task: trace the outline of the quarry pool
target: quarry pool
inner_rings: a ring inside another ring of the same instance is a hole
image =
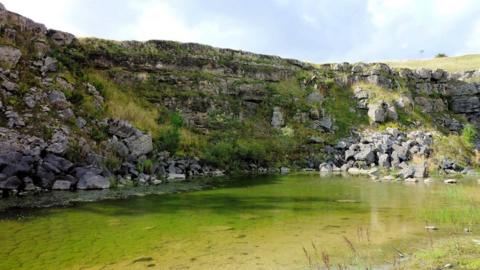
[[[400,261],[399,253],[406,254],[428,245],[437,239],[463,233],[466,227],[475,232],[480,216],[478,212],[478,183],[466,180],[460,185],[449,186],[442,183],[378,183],[361,178],[323,177],[315,174],[268,177],[221,182],[217,188],[185,193],[136,197],[123,200],[111,200],[89,203],[78,203],[70,207],[15,211],[3,215],[0,221],[0,269],[243,269],[316,269],[316,264],[324,266],[326,260],[333,264],[345,264],[365,267],[391,264]],[[425,230],[426,225],[438,228],[434,231]]]

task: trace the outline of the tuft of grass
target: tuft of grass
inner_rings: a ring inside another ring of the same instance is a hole
[[[480,252],[480,245],[476,244],[471,237],[464,236],[464,237],[450,238],[435,242],[432,248],[423,250],[417,252],[398,268],[402,270],[411,269],[444,269],[445,264],[450,264],[454,266],[454,269],[473,270],[480,269],[480,259],[478,255]]]

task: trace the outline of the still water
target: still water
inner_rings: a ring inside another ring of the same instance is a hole
[[[362,178],[322,177],[316,175],[290,175],[228,181],[214,189],[176,194],[135,197],[123,200],[110,200],[92,203],[78,203],[71,207],[16,211],[14,215],[5,215],[0,220],[0,269],[233,269],[307,269],[328,257],[331,262],[365,266],[382,265],[393,260],[399,251],[408,252],[426,245],[434,238],[441,238],[464,226],[476,226],[468,220],[458,219],[450,213],[438,212],[453,208],[466,210],[464,197],[459,192],[477,191],[476,183],[454,186],[439,184],[376,183]],[[432,233],[425,230],[426,225],[438,225],[439,230]]]

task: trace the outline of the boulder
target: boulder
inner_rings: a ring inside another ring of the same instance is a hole
[[[332,164],[328,163],[323,163],[319,165],[319,171],[322,173],[331,173],[333,172],[333,168]]]
[[[134,128],[131,124],[126,121],[122,120],[113,119],[108,121],[108,131],[111,135],[115,135],[119,138],[127,138],[132,136],[141,134],[141,133],[138,129]]]
[[[21,188],[22,182],[17,176],[12,176],[2,181],[0,181],[0,189],[7,190],[17,190]]]
[[[8,46],[0,46],[0,64],[5,67],[8,68],[12,68],[16,66],[22,55],[21,51],[18,49]]]
[[[368,115],[371,121],[377,123],[382,123],[386,121],[387,119],[387,113],[383,102],[379,102],[381,103],[372,103],[368,105]]]
[[[52,187],[52,190],[69,190],[71,187],[72,183],[70,181],[62,180],[58,180],[56,181],[55,181]]]
[[[108,141],[107,145],[108,149],[115,153],[120,157],[122,158],[126,158],[128,156],[129,152],[129,148],[122,142],[118,140],[116,136],[114,136]]]
[[[420,79],[426,80],[430,80],[432,76],[432,70],[423,68],[416,70],[416,73]]]
[[[387,154],[380,154],[378,157],[378,164],[380,167],[389,168],[390,166],[389,155]]]
[[[405,166],[403,169],[402,168],[398,174],[398,176],[404,179],[411,178],[413,178],[415,173],[415,168],[411,166]]]
[[[79,178],[79,180],[77,184],[77,189],[83,190],[102,189],[106,189],[110,188],[110,183],[108,179],[98,174],[97,175],[98,170],[94,170],[90,171],[91,170],[84,172]]]
[[[36,174],[36,175],[38,179],[38,183],[40,187],[47,189],[51,188],[53,184],[55,179],[55,175],[54,172],[51,171],[44,167],[40,165],[37,167]]]
[[[308,104],[318,104],[322,102],[324,98],[318,91],[314,91],[307,96],[306,100]]]
[[[332,118],[328,117],[324,117],[318,122],[318,126],[326,132],[331,132],[333,128],[333,123]]]
[[[67,172],[72,168],[73,164],[73,163],[64,158],[58,156],[50,153],[44,158],[43,163],[43,167],[57,174],[58,174],[62,172]]]
[[[53,135],[52,139],[50,141],[48,146],[46,150],[52,153],[62,155],[60,154],[65,154],[68,148],[69,139],[67,134],[61,130],[57,130]]]
[[[76,122],[76,124],[78,128],[82,129],[87,125],[87,121],[83,118],[81,117],[77,117]]]
[[[55,45],[59,46],[63,46],[70,45],[73,41],[75,38],[75,36],[69,33],[56,30],[49,30],[48,32],[48,36],[51,38]]]
[[[42,73],[55,72],[57,71],[57,67],[58,61],[54,58],[50,57],[46,57],[43,61],[43,66],[42,64],[41,71]]]
[[[284,117],[280,107],[274,107],[273,110],[271,122],[272,127],[278,129],[284,126]]]
[[[2,85],[1,85],[3,89],[4,89],[10,92],[16,92],[18,87],[18,85],[10,81],[6,80],[4,81],[3,81]]]
[[[124,141],[130,152],[130,155],[136,157],[150,153],[153,149],[153,144],[151,135],[147,134],[143,134],[141,135],[133,136],[126,139]]]
[[[70,106],[70,104],[67,100],[64,93],[56,90],[54,90],[49,93],[48,98],[50,102],[55,108],[60,109],[65,109]]]
[[[364,161],[368,163],[366,164],[371,164],[375,162],[376,155],[372,148],[368,147],[364,147],[361,151],[354,156],[355,160],[360,161]]]
[[[458,181],[455,179],[447,179],[443,181],[445,182],[443,183],[448,184],[457,184]]]
[[[167,180],[172,181],[182,181],[186,180],[186,176],[185,174],[169,173],[167,179]]]

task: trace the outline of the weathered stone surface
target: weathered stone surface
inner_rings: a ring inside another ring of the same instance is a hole
[[[124,140],[124,141],[126,145],[130,151],[130,155],[137,157],[141,155],[147,154],[151,152],[153,149],[153,144],[151,135],[147,134],[141,134],[143,135],[133,136],[128,138]]]
[[[378,165],[381,167],[388,168],[390,167],[389,156],[388,154],[380,154],[378,157]]]
[[[12,68],[16,66],[22,55],[20,50],[9,46],[0,46],[0,64],[8,68]]]
[[[115,119],[113,119],[108,121],[108,132],[112,135],[114,135],[120,138],[126,138],[131,137],[135,135],[140,135],[141,133],[129,123],[127,121]]]
[[[398,175],[404,179],[411,178],[413,178],[415,173],[415,168],[411,166],[407,166],[400,170],[400,171]]]
[[[100,175],[101,170],[97,168],[77,168],[76,171],[76,177],[79,179],[77,185],[77,189],[83,190],[96,189],[107,189],[110,187],[110,183],[108,179]]]
[[[376,155],[372,148],[368,147],[364,147],[361,151],[354,156],[357,161],[365,161],[368,163],[366,164],[371,164],[375,162]]]
[[[327,116],[328,117],[323,117],[318,123],[318,127],[322,128],[325,132],[331,132],[333,128],[333,122],[332,118]]]
[[[456,96],[451,99],[451,108],[453,112],[458,113],[467,113],[480,112],[480,101],[479,97],[475,96]]]
[[[64,32],[56,30],[49,30],[48,35],[53,41],[56,45],[61,46],[70,45],[73,41],[75,38],[75,36],[69,33]]]
[[[379,103],[369,104],[368,107],[368,115],[370,119],[372,122],[381,123],[385,122],[387,118],[387,113],[383,102],[381,102]]]
[[[72,183],[70,181],[62,180],[58,180],[56,181],[55,181],[52,187],[52,190],[69,190],[71,187]]]
[[[61,155],[65,153],[67,151],[69,139],[68,138],[68,134],[61,130],[56,130],[58,131],[55,131],[52,137],[46,150],[52,153]]]
[[[64,93],[56,90],[54,90],[49,93],[48,98],[51,104],[58,109],[65,109],[70,106],[70,104],[67,100]]]
[[[0,191],[1,189],[8,190],[17,190],[21,187],[22,183],[22,181],[16,176],[12,176],[2,181],[0,181]]]
[[[307,100],[306,98],[308,104],[319,104],[323,101],[324,97],[317,91],[315,91],[311,93],[307,96]]]
[[[284,126],[285,121],[284,118],[283,114],[280,107],[274,107],[273,110],[271,122],[272,127],[278,129]]]
[[[115,136],[109,140],[108,143],[108,148],[119,156],[119,157],[124,158],[128,156],[129,152],[129,148],[122,142],[118,140],[116,136]]]
[[[61,173],[62,172],[67,172],[73,167],[73,163],[66,159],[56,155],[52,154],[47,154],[47,155],[43,160],[43,166],[47,169],[57,174]]]
[[[186,176],[185,174],[169,173],[167,179],[167,180],[172,181],[182,181],[186,180]]]
[[[432,70],[423,68],[416,70],[416,73],[420,79],[426,80],[430,80],[432,76]]]
[[[10,92],[16,92],[18,87],[17,84],[16,84],[10,81],[6,80],[4,81],[3,81],[2,85],[1,85],[3,89],[4,89]]]
[[[43,73],[52,72],[56,72],[57,70],[57,65],[58,61],[54,58],[50,57],[46,57],[43,61],[43,64],[41,68],[41,72]]]

